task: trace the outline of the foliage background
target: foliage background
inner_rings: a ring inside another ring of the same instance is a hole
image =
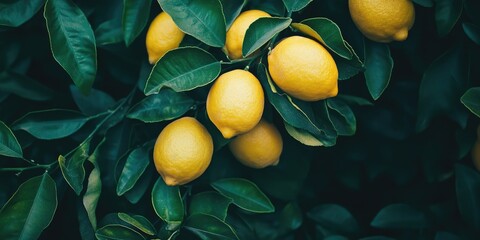
[[[480,95],[479,82],[480,6],[476,0],[415,0],[416,20],[407,40],[399,43],[377,44],[363,38],[350,19],[347,0],[281,1],[231,1],[197,0],[188,2],[214,8],[220,3],[231,10],[245,3],[244,9],[259,8],[281,17],[290,17],[295,24],[309,18],[325,17],[337,23],[342,35],[365,65],[360,68],[348,66],[341,71],[352,77],[339,82],[341,96],[337,98],[354,113],[339,125],[356,132],[351,136],[336,136],[332,147],[305,146],[291,137],[284,127],[285,111],[267,103],[265,117],[276,123],[284,138],[285,146],[280,165],[262,170],[247,169],[236,162],[205,116],[203,103],[210,85],[179,93],[164,88],[153,105],[135,105],[147,98],[143,89],[153,67],[148,64],[144,42],[148,24],[161,10],[160,6],[174,5],[181,1],[121,1],[1,0],[0,5],[0,172],[1,183],[0,238],[5,239],[93,239],[136,239],[175,236],[179,239],[205,238],[278,239],[477,239],[480,233],[480,175],[473,166],[470,151],[476,139]],[[184,114],[198,117],[213,133],[217,149],[211,166],[200,179],[179,188],[166,188],[153,168],[150,152],[154,138],[169,121]],[[223,60],[222,71],[247,66],[262,79],[259,60],[229,63],[221,49],[188,36],[181,45],[201,47],[216,61]],[[132,109],[155,110],[164,105],[171,108],[160,116],[140,115]],[[272,39],[272,44],[286,36],[300,33],[277,26],[281,35]],[[285,6],[297,6],[299,11],[285,11]],[[307,133],[303,139],[319,138]],[[223,197],[227,192],[234,192],[236,196]],[[336,37],[331,41],[338,44],[343,39]],[[266,30],[260,26],[255,31]]]

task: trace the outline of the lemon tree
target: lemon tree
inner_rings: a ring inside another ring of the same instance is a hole
[[[0,235],[0,239],[369,239],[477,239],[480,232],[480,146],[478,138],[480,118],[480,3],[476,0],[237,0],[112,0],[96,1],[64,0],[0,0]]]

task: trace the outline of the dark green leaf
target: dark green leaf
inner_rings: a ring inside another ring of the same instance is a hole
[[[130,224],[145,233],[150,235],[154,235],[156,234],[156,230],[152,223],[146,218],[140,215],[131,215],[124,213],[118,213],[118,217],[125,222]]]
[[[122,26],[124,37],[124,41],[128,47],[138,36],[143,30],[147,24],[149,17],[150,13],[150,9],[152,2],[151,0],[124,0],[123,16],[122,21]]]
[[[57,192],[54,180],[45,172],[43,175],[31,178],[23,183],[3,207],[0,211],[0,239],[23,239],[27,240],[34,239],[38,239],[42,231],[49,225],[52,220],[57,207]]]
[[[414,0],[412,1],[424,7],[432,7],[434,4],[434,0]]]
[[[295,230],[299,228],[302,225],[303,221],[303,217],[302,210],[298,204],[291,202],[290,202],[283,208],[280,214],[280,224],[281,228],[289,230]]]
[[[204,214],[195,214],[188,217],[185,222],[184,227],[194,233],[203,240],[217,240],[238,239],[238,238],[234,231],[228,224],[221,220],[213,216]]]
[[[123,225],[117,224],[110,224],[100,228],[96,231],[95,236],[100,240],[144,240],[145,238],[139,233],[134,230],[127,227]]]
[[[451,31],[461,15],[463,7],[463,0],[435,0],[435,18],[437,30],[440,36],[443,37],[447,35]]]
[[[244,57],[248,56],[253,53],[261,47],[276,35],[289,26],[292,20],[291,18],[269,17],[262,17],[253,22],[249,27],[246,32],[243,44],[242,50],[242,54]]]
[[[70,87],[70,91],[72,95],[73,99],[80,110],[83,113],[90,116],[105,112],[115,104],[115,100],[108,94],[102,91],[92,88],[89,94],[87,95],[82,94],[77,88],[72,85]]]
[[[251,9],[255,9],[262,10],[272,15],[280,16],[284,16],[286,12],[286,9],[284,4],[283,1],[275,0],[265,0],[261,1],[249,1],[251,8]]]
[[[89,120],[81,113],[69,110],[53,109],[49,110],[30,112],[15,122],[12,128],[15,130],[24,130],[37,138],[46,140],[62,138],[70,135],[74,133],[84,125]]]
[[[356,119],[354,114],[351,108],[345,103],[341,100],[337,98],[328,98],[327,101],[327,106],[332,110],[329,110],[329,118],[336,130],[339,135],[351,136],[355,134],[356,130]]]
[[[100,171],[98,163],[99,153],[100,153],[99,148],[105,143],[105,137],[97,146],[94,152],[89,156],[87,160],[94,165],[94,167],[89,176],[87,182],[87,188],[83,196],[82,201],[84,207],[86,211],[90,222],[94,230],[98,229],[97,228],[97,224],[96,211],[102,188],[102,183],[100,175]]]
[[[309,217],[319,224],[323,227],[336,231],[339,231],[343,233],[347,233],[352,234],[356,233],[360,230],[359,226],[357,222],[351,213],[345,208],[339,205],[335,204],[323,204],[315,207],[308,212],[307,215]]]
[[[461,98],[461,102],[474,114],[479,117],[480,117],[480,87],[474,87],[469,89],[463,94]]]
[[[386,229],[421,229],[425,228],[429,226],[429,222],[425,214],[417,209],[409,205],[405,204],[392,204],[387,206],[380,210],[370,224],[372,227]]]
[[[189,211],[189,215],[199,214],[200,213],[214,216],[224,221],[227,215],[228,207],[232,203],[232,199],[226,197],[216,192],[210,191],[208,192],[202,192],[197,194],[192,197],[190,204]]]
[[[166,88],[161,90],[158,94],[148,96],[132,107],[129,111],[127,118],[137,119],[147,123],[157,122],[174,119],[179,117],[183,115],[195,105],[195,101],[189,97],[185,94],[176,92],[170,89]]]
[[[353,55],[352,59],[350,60],[337,56],[336,54],[332,55],[336,63],[338,70],[339,76],[339,80],[344,80],[349,79],[354,76],[361,72],[365,71],[365,65],[354,50],[352,46],[347,42],[345,42],[346,46],[349,48]]]
[[[152,144],[146,144],[141,147],[134,149],[129,155],[126,161],[117,184],[116,192],[119,197],[131,189],[132,189],[146,169],[151,161],[150,156],[150,151],[152,148]]]
[[[293,12],[298,11],[302,9],[308,5],[309,3],[313,1],[314,0],[281,0],[283,1],[286,8],[288,12]]]
[[[90,141],[86,141],[78,146],[74,152],[72,156],[67,159],[61,155],[58,158],[59,165],[62,173],[64,177],[67,182],[77,195],[79,195],[83,189],[83,182],[85,178],[85,169],[83,164],[89,155]]]
[[[461,215],[465,221],[471,226],[478,230],[480,229],[480,174],[473,169],[462,165],[456,165],[455,168],[456,188],[457,204]]]
[[[7,125],[1,121],[0,122],[0,155],[18,158],[22,158],[23,156],[23,152],[21,147],[17,139],[13,133]]]
[[[383,236],[369,236],[371,237],[367,237],[359,239],[360,240],[395,240],[394,238]]]
[[[99,24],[94,33],[95,35],[96,40],[96,44],[100,46],[105,45],[119,43],[123,41],[124,36],[122,28],[120,21],[117,21],[117,19],[112,19],[106,21]]]
[[[147,168],[145,172],[142,174],[140,178],[131,190],[130,190],[124,194],[125,197],[130,203],[135,204],[139,202],[145,194],[151,187],[150,183],[155,176],[155,179],[158,175],[158,173],[155,169],[151,169]]]
[[[181,47],[167,52],[154,66],[145,86],[144,93],[147,95],[158,93],[162,87],[168,87],[177,92],[187,91],[206,85],[216,79],[221,70],[221,64],[209,53],[197,47]]]
[[[51,99],[54,93],[51,89],[48,88],[34,80],[24,75],[19,74],[14,72],[5,71],[5,72],[0,73],[0,91],[8,93],[12,93],[23,98],[38,101],[43,101]]]
[[[293,23],[292,26],[303,33],[316,39],[321,42],[321,43],[339,56],[348,60],[351,60],[353,56],[352,52],[343,38],[341,31],[337,24],[330,19],[321,17],[320,17],[303,20],[301,23]]]
[[[236,0],[220,0],[221,3],[223,8],[223,12],[225,16],[226,24],[226,29],[229,29],[231,25],[236,18],[241,12],[243,8],[247,2],[247,0],[238,1]]]
[[[323,143],[311,134],[305,130],[293,127],[291,125],[284,121],[285,128],[288,134],[296,140],[305,145],[310,146],[323,146]]]
[[[30,19],[39,11],[43,4],[44,4],[45,0],[18,0],[8,4],[4,4],[0,5],[0,25],[12,27],[17,27],[21,25]]]
[[[224,47],[226,36],[226,26],[221,4],[219,0],[201,0],[181,1],[157,0],[163,10],[169,14],[182,31],[194,37],[208,45],[215,47]]]
[[[472,41],[478,45],[480,45],[480,27],[477,26],[471,23],[463,23],[462,25],[465,33]]]
[[[87,94],[90,90],[96,76],[97,66],[97,56],[95,42],[95,37],[92,29],[84,13],[70,0],[47,0],[44,10],[44,16],[46,20],[47,28],[50,40],[51,50],[55,59],[65,70],[70,76],[82,93]]]
[[[341,94],[336,97],[339,99],[340,99],[345,102],[349,105],[368,106],[373,106],[374,104],[370,101],[364,98],[356,96],[343,94]]]
[[[223,179],[215,181],[211,184],[213,188],[223,195],[227,197],[232,199],[233,203],[237,206],[243,209],[251,212],[260,213],[265,213],[274,212],[275,208],[266,195],[258,188],[256,184],[248,180],[240,178],[230,178],[228,179]]]
[[[394,63],[392,58],[391,58],[389,46],[386,44],[373,42],[371,41],[365,41],[365,67],[366,69],[364,74],[365,76],[367,86],[371,96],[376,101],[386,89],[390,81],[391,76]]]
[[[435,239],[433,240],[460,240],[462,239],[453,233],[441,231],[440,231],[435,234]]]
[[[152,190],[152,203],[155,211],[158,216],[168,224],[168,230],[174,230],[181,226],[184,216],[184,207],[183,203],[178,186],[172,187],[166,185],[161,177],[159,177],[154,186]]]

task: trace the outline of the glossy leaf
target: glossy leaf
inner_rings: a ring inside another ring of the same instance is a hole
[[[480,45],[480,27],[471,23],[463,23],[462,25],[465,33],[472,41],[478,45]]]
[[[258,188],[256,184],[248,180],[240,178],[229,178],[215,181],[211,184],[213,188],[223,195],[227,197],[232,199],[233,204],[247,211],[258,213],[265,213],[274,212],[275,208],[266,195]]]
[[[237,235],[236,235],[234,230],[228,224],[221,220],[213,216],[204,214],[195,214],[188,217],[185,222],[184,227],[189,230],[195,234],[203,240],[217,240],[238,239]]]
[[[105,142],[105,137],[97,146],[93,153],[89,156],[87,160],[92,163],[94,167],[89,176],[87,180],[87,187],[82,199],[83,206],[84,206],[93,229],[96,230],[97,228],[97,222],[96,211],[98,203],[102,189],[102,183],[101,179],[99,166],[98,161],[99,156],[100,158],[100,149]]]
[[[150,163],[151,159],[150,158],[150,151],[153,147],[152,144],[146,144],[141,147],[134,149],[129,155],[126,161],[122,171],[118,180],[116,191],[118,196],[122,195],[126,192],[133,188],[141,176],[145,171]]]
[[[251,24],[247,30],[245,36],[242,49],[242,53],[244,57],[248,56],[253,53],[269,41],[277,34],[287,28],[290,24],[292,20],[291,18],[269,17],[264,17],[258,19]]]
[[[309,3],[313,1],[314,0],[282,0],[288,12],[293,12],[298,11],[302,9],[308,5]]]
[[[189,215],[200,214],[205,214],[217,217],[218,218],[223,221],[225,221],[229,205],[232,203],[232,199],[224,196],[216,192],[210,191],[208,192],[202,192],[195,195],[191,199],[189,210]]]
[[[338,25],[328,18],[320,17],[303,20],[303,21],[299,23],[293,23],[292,26],[296,29],[307,35],[312,37],[321,42],[321,43],[339,56],[348,60],[351,60],[353,56],[352,52],[343,38],[341,31]]]
[[[23,152],[21,147],[17,139],[11,130],[6,124],[1,121],[0,122],[0,155],[18,158],[22,158],[23,156]]]
[[[358,224],[356,220],[350,212],[345,208],[339,205],[335,204],[323,204],[315,207],[308,212],[307,216],[312,219],[323,227],[336,231],[339,231],[345,233],[353,234],[357,233],[360,229]]]
[[[311,134],[308,132],[302,129],[296,128],[292,126],[286,122],[284,122],[285,128],[288,134],[296,140],[305,145],[310,146],[323,146],[322,142],[320,141]]]
[[[131,215],[124,213],[118,213],[118,217],[122,220],[129,224],[130,224],[145,233],[149,235],[154,235],[156,234],[156,230],[152,223],[146,218],[140,215]]]
[[[345,80],[349,79],[358,74],[361,72],[365,71],[365,65],[360,58],[351,45],[347,42],[345,42],[346,46],[349,48],[353,55],[352,59],[349,60],[338,56],[336,54],[332,55],[336,63],[338,70],[339,75],[338,78],[340,80]]]
[[[180,191],[178,186],[172,187],[166,185],[161,177],[159,177],[154,186],[152,190],[152,203],[155,211],[158,216],[168,224],[168,230],[174,230],[178,228],[182,222],[184,217],[184,208],[183,201],[180,195]]]
[[[55,59],[65,70],[70,76],[75,84],[83,94],[87,94],[92,86],[96,76],[97,66],[97,57],[94,33],[86,17],[79,7],[74,4],[71,0],[47,0],[44,10],[44,18],[45,16],[50,42],[51,50]]]
[[[155,169],[151,169],[147,168],[147,169],[142,175],[135,185],[134,186],[134,187],[124,194],[125,198],[131,203],[133,204],[137,204],[151,188],[151,184],[150,184],[154,178],[158,177],[158,173]]]
[[[443,37],[447,35],[451,31],[461,15],[463,7],[463,0],[435,0],[435,18],[437,30],[440,36]]]
[[[479,117],[480,117],[480,87],[473,87],[468,90],[463,94],[461,98],[461,102],[474,114]]]
[[[226,36],[226,27],[225,18],[222,10],[222,6],[219,0],[202,0],[180,1],[157,0],[163,10],[169,14],[182,31],[194,37],[208,45],[215,47],[224,47]]]
[[[413,207],[409,205],[405,204],[392,204],[387,206],[380,210],[370,224],[372,227],[386,229],[420,229],[428,227],[429,221],[424,213]]]
[[[31,100],[40,101],[50,100],[53,96],[54,92],[50,89],[27,76],[13,72],[6,71],[1,73],[0,74],[0,91],[14,94],[23,98]]]
[[[30,112],[15,122],[13,126],[13,130],[24,130],[37,138],[46,140],[63,138],[74,133],[84,125],[89,120],[83,114],[70,110],[53,109],[49,110]]]
[[[366,69],[364,74],[365,76],[367,86],[371,96],[375,101],[379,98],[385,90],[389,84],[391,76],[394,63],[392,58],[390,54],[390,50],[388,44],[377,43],[370,41],[366,41],[365,44],[365,67]]]
[[[167,52],[154,66],[147,81],[144,91],[145,95],[149,95],[157,93],[164,87],[170,88],[177,92],[187,91],[206,85],[216,79],[221,70],[221,64],[209,53],[197,47],[181,47]]]
[[[72,95],[74,101],[82,113],[90,116],[105,112],[115,104],[115,100],[108,94],[102,91],[92,88],[89,94],[87,95],[82,94],[77,88],[72,85],[70,87],[70,91]]]
[[[124,0],[123,2],[124,4],[122,22],[122,26],[124,37],[125,44],[128,46],[137,38],[146,26],[149,19],[150,9],[152,2],[151,0]]]
[[[326,100],[329,111],[329,117],[338,134],[340,135],[351,136],[355,134],[356,130],[356,120],[355,115],[351,108],[345,103],[341,100],[336,98],[331,98]]]
[[[117,224],[110,224],[100,228],[96,231],[95,236],[100,240],[144,240],[145,238],[139,233],[134,230],[123,225]]]
[[[21,25],[32,18],[41,8],[45,2],[45,0],[17,0],[19,1],[14,1],[10,3],[0,5],[0,25],[12,27],[17,27]]]
[[[165,88],[165,89],[160,90],[159,94],[155,94],[148,96],[132,107],[129,111],[127,118],[137,119],[147,123],[157,122],[174,119],[179,117],[183,115],[195,105],[195,101],[189,97],[185,94],[176,92],[170,89]]]
[[[459,164],[455,166],[455,180],[456,178],[455,186],[457,199],[457,203],[460,213],[463,218],[468,224],[476,229],[480,229],[480,175],[478,172],[471,168]]]
[[[77,195],[79,195],[83,189],[83,182],[85,178],[85,169],[83,165],[86,159],[88,158],[89,154],[90,145],[90,141],[87,141],[78,146],[74,152],[72,156],[67,159],[61,155],[58,158],[59,165],[62,173],[64,177],[67,182]]]
[[[120,21],[117,21],[117,19],[112,19],[101,23],[98,26],[95,30],[94,33],[96,41],[96,44],[100,46],[118,43],[122,42],[124,38],[124,36],[122,28]]]
[[[238,1],[236,0],[220,0],[221,4],[222,4],[223,12],[225,16],[226,24],[226,29],[229,29],[231,25],[236,18],[241,12],[243,8],[247,2],[247,0]]]
[[[38,239],[42,231],[49,225],[52,220],[57,207],[57,192],[54,180],[46,173],[30,179],[21,184],[18,189],[3,207],[0,211],[0,239]]]

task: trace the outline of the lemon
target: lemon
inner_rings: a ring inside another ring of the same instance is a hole
[[[404,41],[408,36],[408,32],[414,24],[415,16],[414,6],[411,0],[349,0],[349,8],[352,19],[359,30],[368,38],[374,41],[387,43],[393,41]]]
[[[315,101],[336,96],[338,93],[338,70],[335,61],[327,50],[319,43],[311,39],[299,36],[291,36],[281,41],[272,50],[268,57],[268,67],[272,80],[286,93],[298,99],[306,101]]]
[[[228,139],[232,137],[250,130],[257,125],[261,118],[264,108],[264,93],[261,85],[259,81],[254,75],[247,71],[238,69],[224,73],[216,79],[209,92],[207,97],[206,106],[207,113],[209,118],[222,134],[224,138]]]
[[[278,164],[281,153],[282,153],[283,145],[282,137],[277,129],[274,125],[263,120],[261,120],[253,129],[246,133],[240,135],[235,138],[229,143],[229,147],[232,153],[238,161],[247,166],[254,168],[263,168],[269,166],[274,166]]]
[[[146,46],[149,60],[150,64],[154,64],[156,62],[167,52],[178,47],[183,39],[185,34],[181,31],[170,16],[166,12],[162,12],[156,16],[150,25],[146,35]]]
[[[154,147],[153,156],[155,167],[167,185],[172,186],[185,184],[199,177],[206,170],[210,163],[213,153],[213,141],[211,136],[204,126],[194,118],[190,117],[184,117],[170,123],[162,130],[157,139]]]
[[[260,10],[249,10],[244,12],[243,12],[236,18],[227,32],[226,37],[225,49],[230,59],[238,59],[242,58],[242,47],[246,32],[249,27],[253,22],[262,17],[272,17],[267,13]]]

